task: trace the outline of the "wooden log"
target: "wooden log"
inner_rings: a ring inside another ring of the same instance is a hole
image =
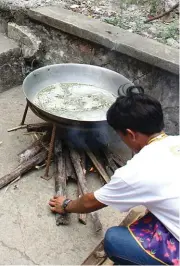
[[[66,173],[67,179],[70,178],[74,181],[77,182],[77,178],[73,164],[72,164],[69,152],[69,150],[67,147],[64,153],[65,155],[65,163]]]
[[[87,184],[85,176],[81,165],[81,160],[80,156],[74,149],[70,149],[70,156],[75,169],[76,173],[79,183],[81,189],[83,194],[84,194],[88,193]],[[95,212],[91,213],[90,214],[90,215],[92,219],[94,224],[95,230],[97,232],[101,230],[102,230],[102,225],[100,221],[97,213]]]
[[[92,212],[94,213],[90,213],[90,215],[94,224],[95,231],[96,233],[102,230],[102,225],[99,219],[99,217],[97,213],[98,212]]]
[[[86,178],[86,156],[84,152],[85,151],[81,151],[80,156],[81,161],[79,162],[81,162],[81,166],[84,174],[84,178]],[[81,213],[83,214],[78,214],[78,218],[79,222],[85,225],[87,224],[87,214],[85,213]],[[78,184],[78,197],[80,197],[84,194],[83,193],[80,186],[79,181],[77,182]],[[77,180],[77,177],[76,178]]]
[[[56,140],[55,143],[55,159],[56,169],[57,171],[55,175],[55,191],[57,196],[65,196],[66,198],[66,179],[65,162],[65,158],[63,153],[63,149],[62,145],[61,140]],[[56,224],[57,226],[62,225],[68,225],[70,221],[70,215],[68,214],[56,214]]]
[[[78,214],[78,219],[80,223],[86,225],[87,223],[87,215],[85,214]]]
[[[99,265],[100,261],[101,263],[103,258],[103,262],[107,257],[107,256],[104,258],[105,257],[101,258],[97,256],[98,251],[100,254],[100,252],[104,252],[104,240],[102,240],[95,248],[90,254],[84,261],[81,265]]]
[[[66,148],[65,153],[65,163],[67,179],[67,181],[69,177],[70,178],[76,182],[77,182],[78,186],[77,194],[80,198],[83,194],[76,175],[75,170],[70,157],[69,149]],[[79,222],[85,225],[86,225],[87,215],[85,214],[78,214],[78,218]]]
[[[111,266],[109,265],[114,265],[114,262],[112,261],[108,258],[107,257],[105,261],[102,261],[104,262],[99,265],[106,265]]]
[[[81,151],[80,156],[81,160],[81,164],[83,171],[84,175],[86,175],[86,171],[87,173],[86,168],[86,155],[84,151]]]
[[[84,194],[88,193],[88,192],[85,176],[83,172],[83,170],[81,164],[81,160],[80,156],[75,150],[71,148],[70,151],[70,156],[75,169],[79,184],[80,184],[81,189],[83,193]]]
[[[118,164],[120,168],[121,167],[125,165],[126,163],[124,159],[118,154],[112,153],[113,160],[117,163],[117,166]]]
[[[20,129],[24,129],[27,128],[27,125],[21,125],[7,130],[9,132],[16,131]]]
[[[113,159],[113,155],[112,154],[109,150],[105,149],[103,149],[103,152],[106,158],[108,165],[108,166],[114,173],[117,169],[118,168]]]
[[[97,159],[99,163],[104,169],[109,176],[110,179],[111,175],[107,172],[107,170],[104,164],[104,156],[102,156],[102,152],[98,150],[97,152],[97,149],[95,154],[95,151],[93,151],[94,153],[94,155]],[[96,167],[94,168],[94,164],[93,165],[94,170],[93,168],[93,171],[92,172],[96,172],[100,181],[102,186],[103,186],[107,183],[99,172],[100,171],[97,171]],[[90,161],[92,162],[91,159]],[[91,168],[90,171],[91,172]]]
[[[109,176],[109,178],[111,178],[113,174],[113,172],[109,166],[106,166],[106,171]]]
[[[89,148],[87,145],[85,148],[85,151],[89,157],[96,168],[97,170],[100,174],[106,183],[110,182],[109,181],[109,177],[106,172],[101,163],[100,162]]]
[[[43,148],[42,142],[40,140],[36,140],[38,141],[33,142],[27,149],[23,151],[18,155],[19,157],[19,162],[22,163],[29,160],[29,159],[33,157],[40,152]]]
[[[5,186],[10,183],[18,177],[22,175],[30,170],[37,165],[45,161],[47,155],[47,151],[45,150],[43,150],[35,156],[27,161],[24,162],[20,164],[14,169],[11,173],[4,176],[0,179],[0,189],[4,187]]]
[[[85,225],[87,224],[87,214],[85,213],[81,214],[78,214],[78,218],[79,222]],[[78,195],[80,198],[83,194],[80,187],[79,183],[78,182]]]
[[[86,165],[85,167],[86,163],[86,159],[85,156],[86,156],[84,152],[82,152],[81,155],[81,164],[84,175],[85,180],[86,178],[86,167],[85,169]],[[81,214],[78,214],[78,218],[79,222],[85,225],[87,224],[87,214],[85,213]],[[78,182],[78,195],[80,198],[83,194],[83,193],[80,186],[79,181]]]
[[[34,132],[51,131],[53,126],[52,123],[37,123],[33,124],[28,124],[27,127],[27,131],[29,132],[33,131]]]
[[[54,145],[56,134],[56,124],[53,124],[53,126],[50,139],[48,152],[48,156],[47,158],[45,171],[44,175],[42,177],[43,179],[48,180],[52,177],[49,176],[49,172],[51,161],[53,154]]]

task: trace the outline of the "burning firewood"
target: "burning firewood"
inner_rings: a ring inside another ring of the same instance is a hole
[[[49,145],[48,155],[46,163],[46,167],[44,176],[42,176],[43,179],[48,180],[52,177],[49,177],[49,170],[53,154],[54,146],[55,139],[56,135],[56,131],[57,127],[56,124],[53,124],[52,133],[51,131],[51,136],[50,140]]]
[[[106,171],[109,176],[109,178],[111,178],[113,174],[113,173],[112,169],[108,166],[106,166]]]
[[[48,173],[54,148],[54,159],[56,170],[55,177],[55,187],[56,195],[66,196],[66,184],[69,177],[76,182],[78,190],[76,194],[80,197],[88,192],[86,177],[86,171],[99,173],[99,177],[103,184],[108,183],[115,170],[125,164],[122,158],[117,154],[109,150],[109,148],[105,149],[101,148],[95,151],[90,149],[88,146],[83,143],[82,148],[78,145],[78,150],[75,148],[70,148],[71,143],[67,145],[68,138],[64,141],[67,133],[57,128],[57,126],[50,123],[39,123],[35,124],[23,125],[23,128],[27,128],[28,134],[32,134],[37,136],[36,141],[25,150],[19,154],[20,164],[13,172],[5,176],[0,179],[0,188],[1,188],[12,182],[25,173],[33,168],[37,168],[38,169],[44,166],[46,160],[46,172],[44,177],[47,181],[49,178]],[[67,225],[70,221],[70,214],[61,215],[56,213],[56,224],[58,225],[62,224]],[[91,213],[90,215],[94,224],[95,230],[97,232],[101,230],[102,226],[97,213]],[[78,221],[86,225],[87,218],[87,214],[78,214]],[[47,150],[47,143],[49,143],[49,147]],[[20,127],[12,129],[15,130],[20,129],[18,128]],[[58,140],[57,135],[61,136]]]
[[[81,159],[81,164],[83,171],[84,175],[86,175],[86,171],[87,173],[86,168],[86,155],[84,151],[81,151],[80,155]]]
[[[103,152],[106,158],[108,166],[108,168],[112,170],[112,173],[114,173],[118,168],[115,162],[114,163],[113,154],[107,149],[103,149]]]
[[[120,158],[122,157],[118,154],[112,153],[112,157],[115,162],[116,162],[119,167],[121,167],[125,165],[125,161],[122,159],[124,158]]]
[[[91,150],[90,150],[88,146],[86,146],[85,149],[85,151],[89,157],[96,168],[106,183],[110,182],[109,181],[109,176],[107,174],[100,161],[98,161],[98,160]]]
[[[81,159],[79,154],[74,149],[70,149],[70,156],[75,169],[79,184],[83,194],[89,193],[88,192],[85,176],[81,165]],[[102,230],[102,225],[96,212],[90,214],[93,221],[95,227],[95,231],[97,232],[101,230]]]
[[[65,196],[66,198],[66,177],[65,162],[65,158],[63,153],[63,149],[61,140],[57,140],[56,138],[55,145],[55,162],[56,166],[55,183],[55,187],[56,195],[59,196]],[[56,214],[56,225],[68,225],[70,221],[70,217],[69,214]]]
[[[66,148],[64,152],[65,156],[65,163],[66,173],[67,179],[70,178],[76,182],[77,182],[77,178],[73,164],[72,164],[68,148]]]

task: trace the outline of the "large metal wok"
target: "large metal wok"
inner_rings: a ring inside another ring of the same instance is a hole
[[[45,66],[34,71],[26,77],[23,84],[23,88],[25,96],[33,112],[40,117],[44,119],[66,127],[90,128],[94,128],[105,125],[107,120],[93,121],[88,121],[88,117],[86,121],[81,121],[73,119],[68,119],[48,112],[44,109],[39,108],[38,106],[34,104],[34,99],[35,95],[43,89],[53,84],[58,83],[79,83],[83,84],[92,85],[100,88],[105,89],[112,93],[116,96],[118,96],[118,91],[119,87],[125,84],[133,85],[130,81],[123,76],[113,71],[103,68],[95,66],[82,64],[57,64],[55,65]],[[124,93],[121,91],[122,95]]]

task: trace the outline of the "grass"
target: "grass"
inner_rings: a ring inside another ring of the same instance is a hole
[[[152,22],[145,24],[144,22],[147,18],[148,14],[152,15],[156,15],[157,10],[162,10],[162,4],[160,7],[160,0],[147,0],[149,1],[143,0],[126,0],[121,3],[121,9],[119,13],[115,16],[105,18],[104,21],[115,26],[117,26],[129,31],[140,34],[140,35],[155,39],[162,43],[167,44],[167,39],[171,38],[178,42],[179,40],[178,14],[177,16],[176,14],[172,21],[168,23],[164,23],[160,20],[156,20]],[[130,8],[134,8],[134,10],[127,11]]]

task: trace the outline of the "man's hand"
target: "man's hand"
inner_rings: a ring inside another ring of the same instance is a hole
[[[51,199],[50,199],[49,203],[51,211],[54,212],[61,214],[64,214],[65,213],[62,207],[61,207],[63,203],[66,198],[62,196],[55,196]]]
[[[71,213],[88,213],[93,212],[107,206],[95,199],[94,193],[88,193],[75,200],[70,201],[66,208],[66,212]],[[60,196],[56,196],[52,198],[49,203],[51,211],[56,212],[60,214],[64,214],[65,213],[62,207],[63,201],[67,198]]]

